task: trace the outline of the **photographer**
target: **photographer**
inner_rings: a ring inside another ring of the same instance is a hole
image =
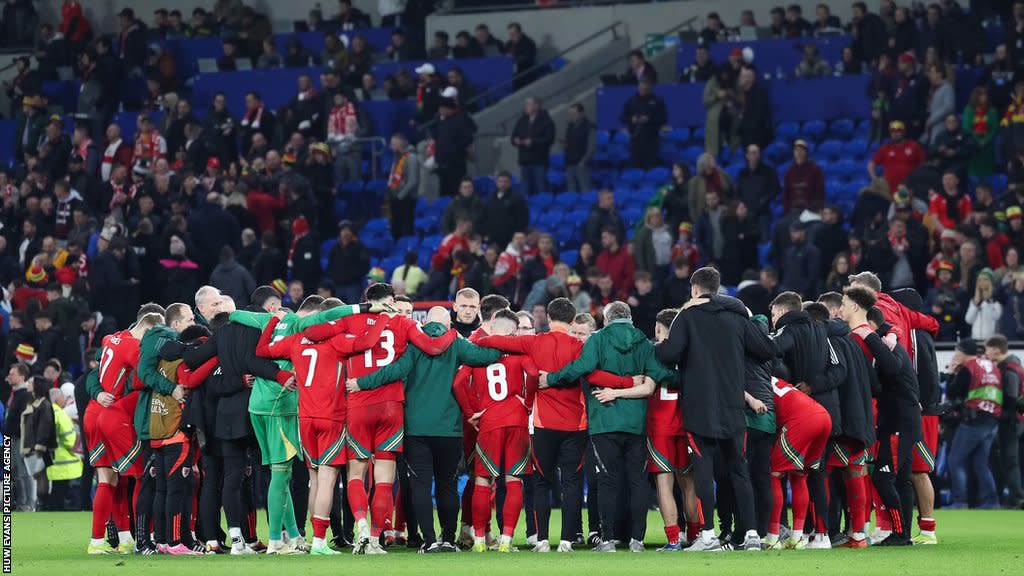
[[[996,438],[998,422],[1002,412],[1002,375],[996,364],[983,356],[978,356],[978,346],[973,339],[964,339],[957,344],[956,353],[949,367],[955,376],[947,385],[947,397],[959,416],[960,424],[956,431],[950,448],[949,459],[953,501],[950,508],[966,508],[968,504],[967,493],[969,462],[976,476],[979,508],[998,508],[998,498],[992,473],[988,463],[990,450]]]
[[[1002,411],[998,425],[997,442],[1001,481],[1008,494],[1005,505],[1010,508],[1017,508],[1024,504],[1024,494],[1022,490],[1019,457],[1019,445],[1020,437],[1024,431],[1024,419],[1021,415],[1021,411],[1024,406],[1020,401],[1021,385],[1024,380],[1024,370],[1018,357],[1009,353],[1007,337],[997,334],[985,341],[985,355],[987,359],[998,364],[998,368],[1002,373],[1002,390],[1003,394]]]

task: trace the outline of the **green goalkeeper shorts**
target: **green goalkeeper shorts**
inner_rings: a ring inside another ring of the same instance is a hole
[[[288,462],[295,458],[302,459],[299,437],[298,417],[294,415],[280,416],[250,414],[251,420],[262,456],[262,465],[270,465]]]

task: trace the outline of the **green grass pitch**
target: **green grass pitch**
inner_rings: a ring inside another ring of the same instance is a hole
[[[90,556],[85,555],[91,516],[87,513],[17,513],[12,519],[12,573],[57,576],[117,575],[234,576],[321,574],[352,574],[354,570],[367,575],[494,576],[513,575],[517,576],[587,574],[591,576],[638,574],[712,574],[716,576],[782,574],[910,576],[917,573],[932,576],[1005,575],[1024,574],[1024,513],[1012,511],[939,511],[937,515],[939,546],[890,549],[811,551],[729,552],[714,554],[656,553],[655,548],[665,542],[661,519],[657,512],[650,513],[646,553],[641,555],[624,552],[600,555],[581,550],[571,555],[533,554],[526,551],[521,528],[516,540],[525,550],[513,555],[467,553],[424,556],[403,548],[385,556],[354,557],[349,554],[333,557],[290,556],[286,557],[174,557]],[[558,534],[558,511],[553,512],[552,533]]]

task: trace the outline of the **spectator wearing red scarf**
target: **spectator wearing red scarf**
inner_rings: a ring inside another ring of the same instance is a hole
[[[981,177],[987,176],[995,172],[994,140],[999,128],[995,109],[990,103],[987,91],[984,86],[977,86],[971,93],[968,104],[964,111],[962,122],[964,130],[974,137],[980,149],[968,162],[968,172],[970,176]]]

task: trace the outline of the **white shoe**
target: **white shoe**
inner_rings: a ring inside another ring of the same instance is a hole
[[[547,553],[551,551],[550,543],[546,540],[541,540],[533,547],[532,552],[541,553]]]
[[[230,549],[230,555],[254,555],[258,553],[247,544],[243,544],[239,547],[232,545]]]
[[[641,553],[645,551],[644,543],[635,539],[631,539],[629,546],[629,551],[635,553]]]
[[[829,537],[818,534],[813,534],[807,545],[806,549],[813,550],[826,550],[831,549],[831,541]]]
[[[294,548],[304,553],[308,553],[311,547],[305,540],[304,537],[300,535],[294,539],[288,540],[293,544]]]
[[[304,553],[297,548],[293,542],[288,542],[279,540],[275,540],[268,543],[266,555],[291,555]]]
[[[527,545],[531,547],[531,548],[537,546],[538,542],[537,536],[538,535],[534,534],[532,535],[528,535],[526,539],[526,541]]]
[[[892,532],[890,531],[885,531],[877,528],[868,536],[869,544],[873,546],[878,544],[890,536]]]
[[[368,522],[364,519],[357,522],[356,533],[357,531],[356,539],[353,545],[353,555],[362,555],[367,553],[366,550],[371,540],[370,531]]]
[[[557,552],[561,553],[565,553],[574,552],[573,547],[571,542],[562,540],[558,545]]]
[[[387,553],[380,545],[378,539],[371,538],[369,544],[366,546],[364,554],[368,555],[386,555]]]
[[[718,538],[714,537],[709,538],[699,537],[698,536],[690,546],[684,549],[685,552],[720,552],[724,550]]]

